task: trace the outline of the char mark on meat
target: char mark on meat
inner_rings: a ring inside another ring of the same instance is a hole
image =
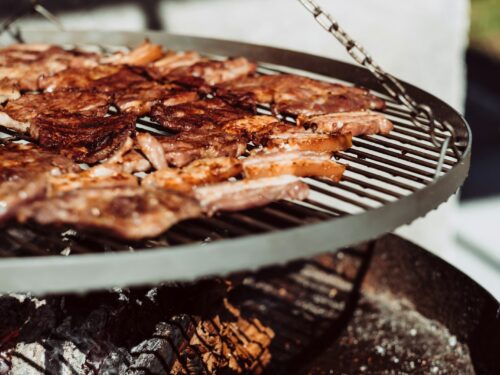
[[[155,105],[152,109],[151,114],[151,118],[167,129],[173,132],[182,132],[191,131],[195,129],[211,127],[216,128],[220,127],[225,123],[229,121],[238,119],[249,115],[249,113],[243,110],[235,108],[219,99],[210,99],[208,100],[203,100],[172,106],[167,106],[160,104]]]
[[[131,115],[124,115],[105,117],[92,117],[81,115],[68,114],[66,115],[44,115],[36,117],[33,122],[31,132],[32,137],[38,140],[38,143],[45,148],[58,152],[78,162],[95,163],[111,156],[113,152],[120,148],[135,131],[135,116]]]
[[[18,218],[22,222],[33,220],[43,225],[70,225],[82,229],[89,229],[101,231],[122,238],[130,240],[136,240],[158,236],[164,232],[176,223],[182,220],[199,216],[201,212],[199,204],[193,199],[171,191],[156,189],[146,189],[139,187],[128,187],[124,188],[107,188],[83,189],[66,192],[56,197],[36,202],[19,211]]]
[[[234,182],[226,182],[218,184],[199,187],[195,189],[195,195],[204,210],[209,216],[218,211],[235,211],[262,206],[277,200],[288,199],[302,200],[308,197],[309,189],[307,185],[294,176],[285,175],[283,176],[245,180]]]
[[[354,136],[377,134],[388,134],[393,128],[393,124],[383,115],[379,113],[368,111],[363,111],[359,112],[352,112],[322,115],[307,117],[299,117],[298,122],[305,128],[310,128],[319,133],[328,133],[332,134],[336,133],[343,134],[350,133]]]
[[[9,144],[0,146],[0,223],[14,216],[19,207],[31,202],[36,199],[41,198],[45,195],[49,178],[71,172],[76,172],[80,168],[66,157],[51,153],[31,144]]]
[[[193,187],[221,182],[238,175],[242,172],[242,164],[238,159],[230,157],[221,157],[217,158],[201,159],[195,161],[183,168],[168,168],[160,170],[150,174],[143,179],[142,184],[144,186],[175,190],[186,193],[192,192]]]

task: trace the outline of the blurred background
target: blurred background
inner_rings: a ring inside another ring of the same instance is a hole
[[[463,113],[471,125],[474,136],[471,173],[460,194],[438,210],[399,232],[450,261],[477,280],[500,298],[500,132],[500,0],[422,0],[415,2],[392,0],[365,1],[361,0],[325,0],[320,2],[349,32],[365,46],[385,69],[397,76],[435,94]],[[246,41],[304,51],[350,61],[349,57],[336,42],[317,25],[296,0],[149,0],[139,1],[117,0],[47,0],[39,2],[58,17],[66,29],[142,30],[149,29]],[[30,5],[28,0],[2,0],[0,4],[0,16],[3,20]],[[38,14],[30,14],[16,24],[22,29],[55,28]]]

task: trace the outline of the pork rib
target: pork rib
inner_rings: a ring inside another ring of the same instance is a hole
[[[290,152],[260,153],[251,156],[243,160],[243,169],[246,178],[259,178],[283,175],[292,175],[300,177],[318,177],[327,179],[336,182],[340,181],[341,177],[345,170],[344,166],[331,160],[331,154],[306,151],[294,151]]]
[[[350,133],[354,136],[377,134],[388,134],[393,128],[393,124],[381,114],[369,111],[364,111],[360,112],[353,112],[330,114],[308,117],[299,117],[298,123],[305,128],[310,128],[316,132],[335,134],[333,133],[345,134]]]
[[[289,199],[302,200],[308,197],[309,189],[307,185],[294,176],[285,175],[283,176],[245,180],[234,182],[227,182],[199,187],[195,189],[195,195],[204,210],[209,216],[218,211],[235,211],[262,206],[277,200],[284,199]]]

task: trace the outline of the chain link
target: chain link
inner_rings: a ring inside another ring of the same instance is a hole
[[[440,174],[448,146],[451,147],[457,159],[461,159],[461,154],[459,150],[456,146],[454,129],[452,125],[446,122],[442,123],[435,118],[432,109],[427,105],[419,103],[411,97],[398,79],[386,72],[375,62],[367,51],[359,43],[352,39],[331,15],[326,12],[317,4],[315,0],[298,0],[314,17],[321,27],[335,37],[345,48],[348,53],[355,61],[369,70],[375,77],[388,94],[402,105],[409,110],[413,123],[417,126],[426,130],[429,130],[432,142],[435,146],[440,147],[440,158],[436,172],[436,177]],[[439,141],[436,132],[437,129],[450,134],[441,134],[446,137],[443,141]]]

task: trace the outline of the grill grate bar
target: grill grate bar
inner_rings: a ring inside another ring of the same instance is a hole
[[[408,148],[404,147],[398,147],[400,151],[398,152],[393,151],[387,148],[390,147],[396,149],[395,145],[381,140],[377,143],[387,147],[385,148],[377,146],[373,138],[359,138],[357,139],[353,139],[353,145],[365,148],[380,153],[416,164],[425,167],[433,169],[437,168],[437,163],[427,161],[407,155],[407,153],[418,153],[418,152]],[[451,168],[443,166],[442,170],[446,172]]]

